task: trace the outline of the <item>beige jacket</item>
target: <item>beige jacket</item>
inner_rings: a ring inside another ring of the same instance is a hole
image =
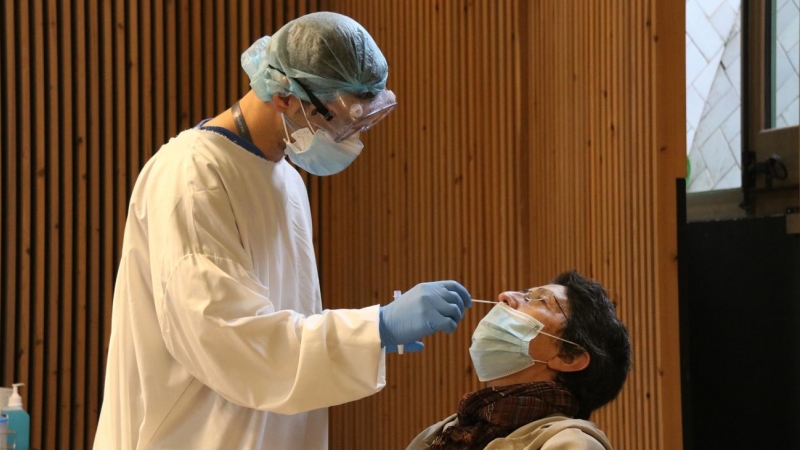
[[[521,427],[506,437],[493,440],[485,449],[491,450],[612,450],[612,446],[606,436],[593,422],[576,419],[572,419],[559,415],[554,415],[530,423]],[[409,445],[406,450],[417,450],[428,449],[436,435],[444,428],[455,421],[457,415],[452,415],[446,419],[428,428],[418,435]]]

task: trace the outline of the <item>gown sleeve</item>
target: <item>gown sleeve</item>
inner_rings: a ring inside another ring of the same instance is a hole
[[[151,267],[156,311],[163,339],[169,352],[191,375],[228,400],[242,406],[283,414],[293,414],[356,400],[380,391],[385,386],[385,353],[381,348],[378,327],[378,306],[349,310],[328,310],[316,315],[305,316],[290,310],[275,311],[269,291],[248,268],[252,266],[242,244],[226,190],[218,183],[193,183],[182,192],[160,193],[174,199],[168,211],[152,214],[147,227],[151,234],[149,255],[162,255]]]

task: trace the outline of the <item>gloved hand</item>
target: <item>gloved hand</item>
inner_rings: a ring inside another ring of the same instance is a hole
[[[471,297],[467,290],[460,284],[454,281],[439,281],[419,284],[386,306],[380,306],[380,319],[379,328],[382,347],[387,347],[387,351],[396,350],[397,345],[408,344],[406,350],[410,352],[420,351],[424,346],[416,341],[437,331],[453,332],[456,328],[458,322],[462,319],[465,308],[471,307]]]

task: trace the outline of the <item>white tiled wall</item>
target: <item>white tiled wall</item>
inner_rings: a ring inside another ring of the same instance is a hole
[[[691,167],[688,192],[693,192],[736,187],[740,185],[740,134],[741,88],[740,84],[741,58],[740,30],[741,16],[741,0],[687,0],[686,6],[687,104],[687,149]]]
[[[693,192],[740,187],[741,166],[741,0],[686,0],[687,151],[691,167],[688,191]],[[777,0],[775,64],[775,119],[777,127],[798,124],[799,98],[798,60],[800,35],[800,0]]]
[[[775,66],[775,85],[777,89],[775,95],[775,126],[780,127],[798,125],[798,91],[800,80],[798,76],[798,57],[800,53],[799,43],[800,39],[800,8],[798,4],[799,0],[783,0],[778,2],[775,52],[776,57]]]

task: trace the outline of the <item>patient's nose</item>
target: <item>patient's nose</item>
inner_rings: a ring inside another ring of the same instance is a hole
[[[520,294],[512,291],[507,291],[498,295],[498,301],[505,303],[512,308],[517,309],[520,303]]]

